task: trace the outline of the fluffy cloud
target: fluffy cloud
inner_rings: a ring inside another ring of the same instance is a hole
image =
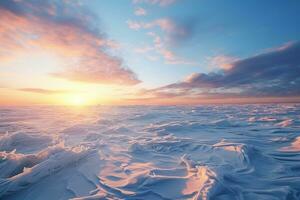
[[[140,7],[138,8],[136,8],[134,12],[135,15],[139,16],[143,16],[147,15],[147,11],[144,9]]]
[[[165,86],[148,92],[159,97],[159,94],[164,92],[176,94],[180,95],[201,96],[223,97],[227,96],[236,97],[275,97],[300,96],[300,42],[295,42],[281,48],[277,48],[265,53],[244,59],[237,60],[229,65],[232,67],[217,72],[207,73],[194,73],[184,79],[183,81]],[[178,91],[184,91],[184,93],[178,93]]]
[[[233,67],[232,63],[233,63],[238,60],[237,58],[230,56],[223,55],[220,55],[213,57],[209,59],[210,63],[210,66],[214,68],[227,70]]]
[[[14,54],[20,51],[27,51],[33,48],[39,48],[56,53],[59,56],[63,57],[70,65],[59,72],[51,74],[59,77],[77,81],[81,81],[105,84],[126,84],[130,85],[139,83],[139,81],[131,70],[125,67],[120,59],[109,55],[106,50],[112,47],[113,42],[108,40],[99,28],[97,21],[97,17],[87,9],[76,1],[52,1],[48,0],[42,1],[38,1],[30,0],[26,1],[2,0],[0,3],[0,39],[2,47],[0,51],[0,55],[4,58],[13,57]]]
[[[156,4],[160,6],[167,6],[172,4],[176,2],[176,0],[133,0],[133,2],[134,4],[141,3]]]

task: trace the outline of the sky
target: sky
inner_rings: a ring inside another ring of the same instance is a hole
[[[80,105],[99,104],[122,105],[158,104],[166,105],[212,103],[253,103],[276,102],[300,102],[300,1],[294,0],[283,1],[279,0],[246,0],[242,2],[237,0],[113,0],[107,1],[95,0],[0,0],[0,105]]]

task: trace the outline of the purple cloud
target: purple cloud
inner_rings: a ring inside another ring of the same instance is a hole
[[[230,68],[217,72],[207,73],[195,73],[187,77],[183,81],[155,89],[152,93],[160,93],[164,91],[171,92],[181,90],[186,91],[182,94],[185,95],[187,90],[189,94],[196,96],[202,95],[207,96],[225,96],[248,97],[273,97],[296,96],[300,96],[300,42],[295,42],[280,48],[274,49],[268,52],[244,59],[238,60],[232,63]]]

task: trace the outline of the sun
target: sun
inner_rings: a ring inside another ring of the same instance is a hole
[[[68,102],[69,105],[78,106],[83,106],[88,105],[88,101],[87,98],[83,97],[85,96],[79,95],[73,95],[69,97]]]

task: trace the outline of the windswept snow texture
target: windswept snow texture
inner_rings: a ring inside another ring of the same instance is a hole
[[[221,200],[248,199],[270,200],[277,199],[300,199],[300,105],[293,104],[265,105],[216,105],[177,107],[134,106],[130,107],[109,107],[99,106],[82,108],[78,107],[30,107],[14,108],[8,107],[0,109],[0,199],[8,200],[109,199],[143,199],[147,200],[203,199]]]

